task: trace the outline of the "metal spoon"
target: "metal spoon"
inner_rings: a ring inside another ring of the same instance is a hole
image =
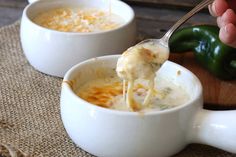
[[[195,14],[205,7],[206,6],[212,3],[213,3],[214,0],[204,0],[195,7],[189,12],[185,15],[173,25],[161,39],[148,39],[144,40],[137,44],[138,45],[149,43],[151,43],[155,45],[160,45],[168,49],[169,52],[169,47],[168,43],[171,36],[173,32],[177,29],[190,18]]]
[[[141,42],[127,50],[118,60],[116,69],[118,76],[124,80],[128,80],[127,100],[124,96],[127,101],[127,104],[131,110],[135,111],[141,109],[141,105],[134,103],[133,92],[133,83],[135,79],[145,77],[149,77],[151,78],[145,78],[149,80],[149,89],[142,106],[146,106],[150,105],[150,101],[153,94],[154,84],[154,77],[150,76],[155,76],[155,73],[168,58],[169,56],[169,45],[168,43],[172,33],[191,17],[198,12],[203,8],[213,2],[213,0],[205,0],[200,3],[184,16],[173,25],[164,36],[160,39],[147,39]],[[145,52],[141,54],[144,55],[142,61],[142,57],[140,58],[139,52]],[[151,51],[141,51],[144,49],[138,49],[141,47],[145,49],[149,49]],[[154,53],[153,57],[149,52]],[[140,66],[136,66],[137,63],[142,63],[138,65]],[[127,74],[131,74],[129,78]],[[147,60],[148,57],[151,61]],[[133,55],[127,55],[128,53]],[[147,64],[144,63],[147,62]]]

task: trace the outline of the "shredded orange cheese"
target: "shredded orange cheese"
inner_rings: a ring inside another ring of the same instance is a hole
[[[77,95],[88,102],[89,102],[96,105],[107,108],[111,108],[113,106],[113,102],[112,101],[114,97],[118,96],[123,94],[123,86],[122,82],[114,82],[105,85],[89,86],[86,90],[82,90],[77,93]],[[140,84],[136,84],[133,91],[141,94],[145,94],[147,90],[144,86]],[[127,87],[127,84],[126,85]]]
[[[40,25],[40,26],[55,30],[65,32],[96,32],[105,31],[117,28],[118,27],[123,23],[123,19],[117,15],[101,10],[97,9],[87,8],[56,8],[58,9],[53,9],[42,13],[36,16],[33,20],[36,24]]]

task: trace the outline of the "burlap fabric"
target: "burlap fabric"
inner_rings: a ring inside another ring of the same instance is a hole
[[[60,117],[59,99],[60,95],[60,88],[62,79],[46,75],[37,71],[29,65],[22,51],[19,36],[19,27],[20,23],[17,22],[9,26],[4,27],[0,29],[0,156],[30,156],[57,157],[61,156],[66,157],[90,157],[91,155],[77,147],[68,137],[63,127]],[[236,155],[218,149],[203,145],[192,144],[175,156],[178,157],[236,157]]]

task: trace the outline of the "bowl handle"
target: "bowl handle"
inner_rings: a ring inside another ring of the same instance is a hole
[[[197,113],[193,122],[193,124],[189,133],[190,141],[192,143],[198,143],[210,145],[214,147],[219,148],[225,150],[229,152],[236,153],[236,110],[226,111],[212,111],[201,109],[197,112]]]

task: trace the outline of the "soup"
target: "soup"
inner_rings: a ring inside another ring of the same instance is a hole
[[[146,42],[148,43],[144,43],[138,44],[130,48],[121,55],[121,56],[118,60],[116,70],[118,76],[122,79],[124,84],[127,82],[128,83],[127,92],[124,92],[124,97],[126,98],[127,96],[126,102],[130,109],[134,111],[140,110],[141,106],[140,103],[136,103],[134,97],[133,91],[135,81],[140,78],[148,80],[148,87],[149,89],[144,100],[143,101],[142,105],[145,106],[149,105],[152,96],[154,96],[154,86],[155,82],[154,80],[156,72],[168,58],[169,56],[169,49],[161,45],[159,45],[154,42]]]
[[[142,105],[142,103],[148,93],[148,81],[144,79],[139,79],[135,81],[133,89],[133,93],[135,102],[136,103],[140,104],[141,108],[137,111],[144,111],[144,112],[152,110],[159,111],[168,109],[176,107],[187,102],[191,98],[187,93],[184,88],[179,85],[175,84],[170,80],[159,77],[155,77],[155,84],[154,88],[153,95],[150,99],[150,103],[146,106]],[[114,76],[95,79],[84,84],[82,86],[75,90],[76,94],[83,99],[92,104],[106,108],[110,109],[126,111],[133,111],[126,104],[124,96],[123,85],[123,81],[115,75]]]
[[[66,32],[79,32],[83,33],[88,32],[98,32],[111,30],[120,27],[124,22],[124,20],[119,16],[110,12],[111,11],[105,11],[100,9],[92,8],[57,8],[41,13],[34,18],[33,21],[37,24],[43,27],[59,31]]]

